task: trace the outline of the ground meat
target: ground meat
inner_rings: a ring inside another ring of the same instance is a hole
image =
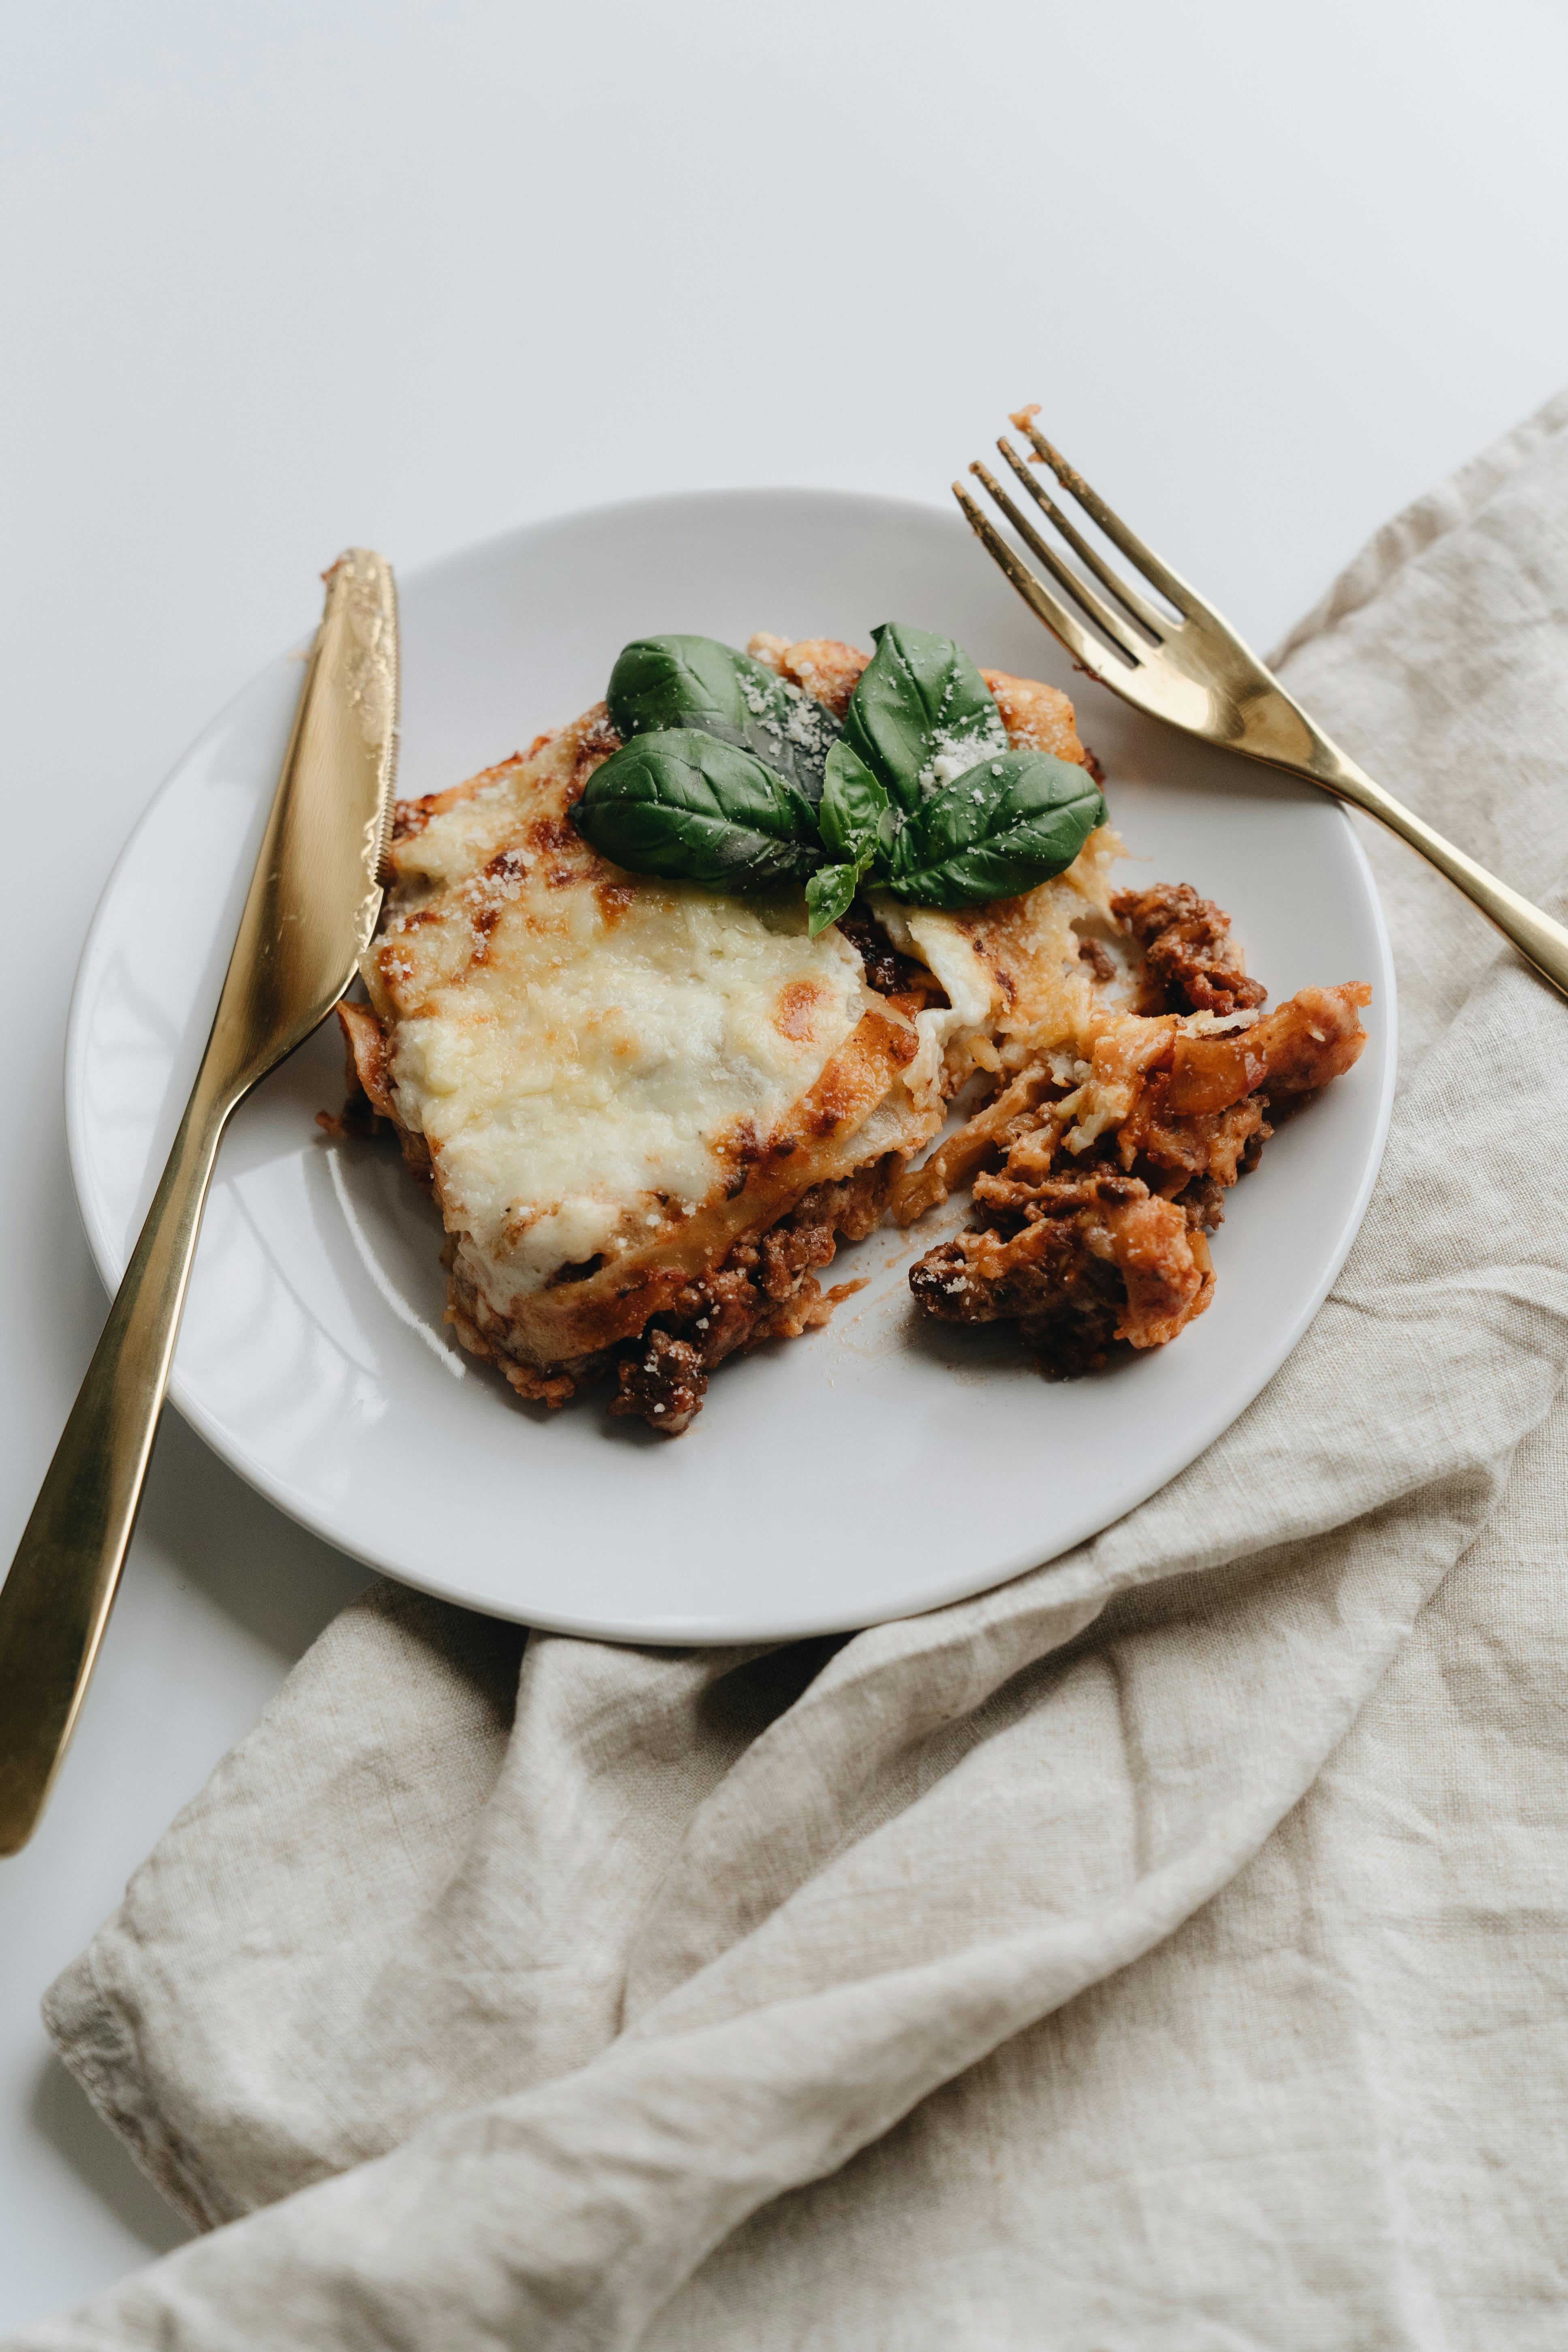
[[[1189,1034],[1167,1015],[1121,1017],[1094,1045],[1094,1081],[1118,1102],[1115,1121],[1097,1128],[1073,1127],[1058,1094],[1025,1074],[944,1151],[966,1151],[961,1172],[973,1173],[972,1230],[928,1253],[910,1273],[912,1296],[939,1319],[977,1323],[1014,1318],[1052,1377],[1068,1377],[1102,1363],[1114,1342],[1142,1348],[1164,1344],[1208,1305],[1214,1279],[1205,1236],[1222,1222],[1224,1193],[1256,1164],[1271,1129],[1265,1083],[1289,1103],[1350,1069],[1366,1043],[1357,1010],[1371,999],[1366,983],[1301,991],[1272,1013],[1233,1033]]]
[[[1073,1377],[1103,1364],[1111,1343],[1123,1340],[1139,1349],[1164,1344],[1208,1305],[1214,1278],[1203,1236],[1176,1204],[1152,1195],[1144,1182],[1111,1171],[1053,1176],[1026,1189],[994,1178],[976,1182],[976,1201],[1013,1230],[974,1230],[932,1250],[910,1271],[911,1292],[926,1311],[942,1320],[973,1323],[1014,1318],[1049,1377]]]
[[[1200,898],[1191,885],[1158,885],[1147,890],[1121,892],[1112,901],[1112,908],[1143,950],[1151,1000],[1141,1008],[1145,1011],[1210,1012],[1226,1016],[1263,1004],[1268,992],[1260,983],[1245,976],[1239,952],[1230,937],[1230,918],[1213,902]]]
[[[618,1393],[610,1409],[618,1414],[641,1416],[663,1434],[679,1434],[700,1409],[708,1372],[731,1355],[775,1338],[794,1338],[827,1322],[836,1305],[861,1285],[849,1283],[824,1296],[815,1272],[833,1262],[839,1239],[860,1240],[872,1231],[885,1212],[896,1166],[891,1154],[841,1181],[811,1188],[790,1214],[764,1234],[739,1242],[712,1273],[689,1281],[637,1341],[629,1344],[617,1369]]]
[[[1214,1232],[1224,1221],[1224,1199],[1226,1187],[1214,1177],[1205,1174],[1194,1177],[1173,1198],[1174,1205],[1180,1208],[1193,1229],[1205,1233]],[[1262,1135],[1254,1139],[1260,1148]],[[1262,1136],[1270,1132],[1265,1126]]]
[[[608,1407],[613,1414],[642,1417],[668,1436],[681,1433],[700,1410],[707,1385],[700,1352],[688,1342],[654,1328],[638,1342],[636,1353],[621,1361],[617,1368],[618,1392]]]
[[[1070,1223],[1032,1227],[1024,1244],[995,1244],[994,1237],[964,1235],[929,1253],[910,1272],[910,1288],[918,1304],[939,1320],[976,1324],[1016,1315],[1022,1334],[1027,1318],[1028,1334],[1047,1378],[1074,1378],[1104,1367],[1125,1292],[1113,1269],[1084,1250]],[[983,1253],[976,1244],[988,1238],[994,1245]]]
[[[1212,1179],[1224,1188],[1236,1183],[1247,1149],[1264,1140],[1271,1131],[1265,1118],[1266,1098],[1256,1093],[1215,1112],[1176,1113],[1170,1108],[1172,1078],[1162,1073],[1144,1082],[1130,1116],[1117,1133],[1117,1149],[1122,1164],[1148,1176],[1154,1189],[1169,1193],[1176,1188],[1167,1180]]]
[[[884,996],[932,992],[934,984],[927,969],[896,950],[884,929],[863,901],[856,900],[838,920],[837,927],[861,955],[868,986]]]

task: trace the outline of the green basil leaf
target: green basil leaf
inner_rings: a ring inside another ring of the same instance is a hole
[[[830,852],[852,860],[875,848],[889,800],[886,789],[857,752],[842,739],[834,745],[826,762],[823,794],[816,814],[822,839]]]
[[[889,887],[900,898],[947,909],[972,907],[1026,891],[1069,866],[1089,835],[1107,819],[1104,799],[1087,769],[1041,752],[1021,749],[982,762],[927,799],[895,842]]]
[[[844,739],[904,810],[913,812],[929,794],[977,760],[1006,751],[1007,739],[994,698],[970,657],[951,639],[895,623],[875,629],[876,653],[854,688],[845,720]]]
[[[710,890],[748,892],[803,879],[824,861],[813,805],[801,792],[752,753],[698,730],[679,730],[638,736],[597,768],[571,815],[578,830],[600,855],[630,871],[692,881]]]
[[[668,634],[631,642],[622,650],[611,676],[606,698],[611,721],[625,743],[649,733],[695,729],[749,751],[767,761],[815,802],[820,795],[825,760],[840,732],[838,720],[820,703],[756,659],[710,637]]]
[[[869,863],[868,850],[864,856],[850,862],[822,866],[808,878],[805,887],[810,937],[814,939],[826,928],[838,920],[848,909]]]

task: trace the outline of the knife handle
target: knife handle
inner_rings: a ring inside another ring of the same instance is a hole
[[[132,1533],[167,1381],[205,1201],[222,1132],[237,1097],[212,1081],[203,1066],[128,1267],[0,1593],[0,1857],[18,1853],[34,1831],[71,1736],[101,1642]]]

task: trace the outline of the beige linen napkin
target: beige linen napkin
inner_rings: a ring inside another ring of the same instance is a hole
[[[643,1653],[520,1633],[386,1586],[344,1612],[134,1879],[123,1907],[49,1996],[49,2024],[68,2062],[179,2209],[212,2230],[75,2316],[13,2337],[15,2347],[482,2347],[679,2352],[931,2352],[955,2345],[1060,2352],[1539,2347],[1562,2341],[1565,2259],[1560,2193],[1568,2110],[1568,1726],[1560,1702],[1564,1423],[1555,1403],[1568,1355],[1568,1009],[1411,856],[1376,845],[1404,989],[1403,1083],[1382,1182],[1342,1279],[1294,1356],[1232,1432],[1154,1499],[1068,1557],[976,1601],[853,1637],[761,1654]],[[1568,857],[1568,395],[1384,531],[1290,642],[1289,681],[1364,763],[1518,885],[1546,896]]]

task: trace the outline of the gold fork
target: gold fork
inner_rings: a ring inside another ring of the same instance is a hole
[[[1492,921],[1558,991],[1568,997],[1568,931],[1459,850],[1378,785],[1318,727],[1228,624],[1112,511],[1037,428],[1027,408],[1010,420],[1033,446],[1037,459],[1027,462],[1004,436],[997,445],[1007,467],[1105,595],[1063,560],[984,465],[975,462],[971,471],[1062,593],[1058,596],[1025,563],[959,482],[952,487],[973,529],[1017,591],[1085,671],[1131,705],[1213,743],[1300,776],[1378,819],[1428,859]],[[1179,617],[1173,619],[1103,560],[1032,471],[1034,461],[1048,467],[1061,487]]]

